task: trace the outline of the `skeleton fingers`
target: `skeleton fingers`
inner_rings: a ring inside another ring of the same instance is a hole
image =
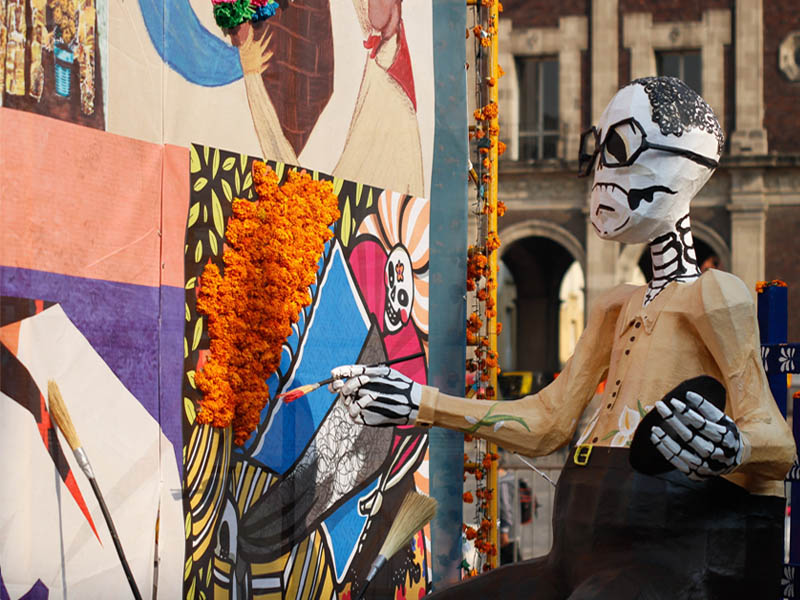
[[[741,464],[744,458],[746,443],[734,422],[710,402],[695,392],[688,391],[684,402],[674,398],[670,399],[668,404],[663,401],[656,402],[656,408],[664,420],[662,426],[654,426],[651,431],[650,440],[664,457],[675,467],[686,474],[692,479],[700,479],[728,473]]]
[[[420,402],[422,389],[420,385],[397,371],[387,366],[369,367],[362,365],[349,365],[335,368],[330,372],[334,380],[328,387],[331,392],[340,394],[347,408],[351,419],[358,423],[373,426],[393,426],[413,424],[416,420]]]

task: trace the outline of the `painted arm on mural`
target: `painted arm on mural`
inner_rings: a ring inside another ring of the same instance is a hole
[[[264,156],[272,157],[291,164],[297,164],[297,157],[292,146],[284,134],[275,108],[264,85],[262,75],[269,67],[273,54],[270,45],[273,35],[267,25],[258,37],[251,23],[242,23],[231,32],[231,40],[234,46],[238,47],[248,101],[259,141]]]
[[[374,371],[359,365],[339,367],[332,371],[332,376],[343,379],[334,381],[329,389],[340,393],[353,419],[372,425],[415,424],[419,426],[438,426],[475,434],[524,455],[537,456],[548,454],[569,442],[574,434],[580,415],[591,400],[598,385],[607,376],[612,346],[606,341],[613,337],[616,321],[621,307],[631,290],[631,286],[618,286],[597,301],[574,353],[558,377],[549,386],[537,393],[518,400],[500,402],[453,397],[442,393],[435,388],[411,382],[386,366]]]

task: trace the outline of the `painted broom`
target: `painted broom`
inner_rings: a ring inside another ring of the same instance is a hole
[[[358,596],[355,600],[362,600],[367,588],[379,569],[401,548],[409,542],[415,533],[424,527],[435,515],[437,504],[435,499],[418,493],[412,490],[405,497],[392,524],[378,555],[373,562]]]
[[[98,485],[87,455],[81,444],[71,418],[55,381],[49,379],[48,384],[49,408],[51,416],[63,434],[74,453],[76,460],[87,477],[97,499],[110,532],[115,547],[135,599],[141,600],[141,596],[125,556],[113,522]]]

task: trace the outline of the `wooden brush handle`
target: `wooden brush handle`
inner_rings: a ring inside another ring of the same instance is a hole
[[[56,424],[62,432],[71,448],[74,451],[82,447],[75,428],[60,392],[58,386],[54,380],[48,380],[49,411]]]

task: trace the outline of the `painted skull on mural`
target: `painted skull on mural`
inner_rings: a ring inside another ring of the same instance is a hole
[[[397,331],[409,321],[414,298],[414,288],[411,261],[409,254],[405,247],[397,245],[392,250],[388,256],[384,272],[384,285],[386,289],[386,297],[384,323],[387,331],[393,333]]]
[[[636,80],[619,91],[610,102],[596,126],[583,134],[581,140],[580,175],[589,175],[594,170],[590,209],[592,226],[601,238],[626,243],[650,242],[663,235],[680,228],[677,223],[688,214],[690,201],[703,186],[717,166],[723,143],[722,130],[712,110],[700,96],[680,80],[670,77],[651,77]]]

